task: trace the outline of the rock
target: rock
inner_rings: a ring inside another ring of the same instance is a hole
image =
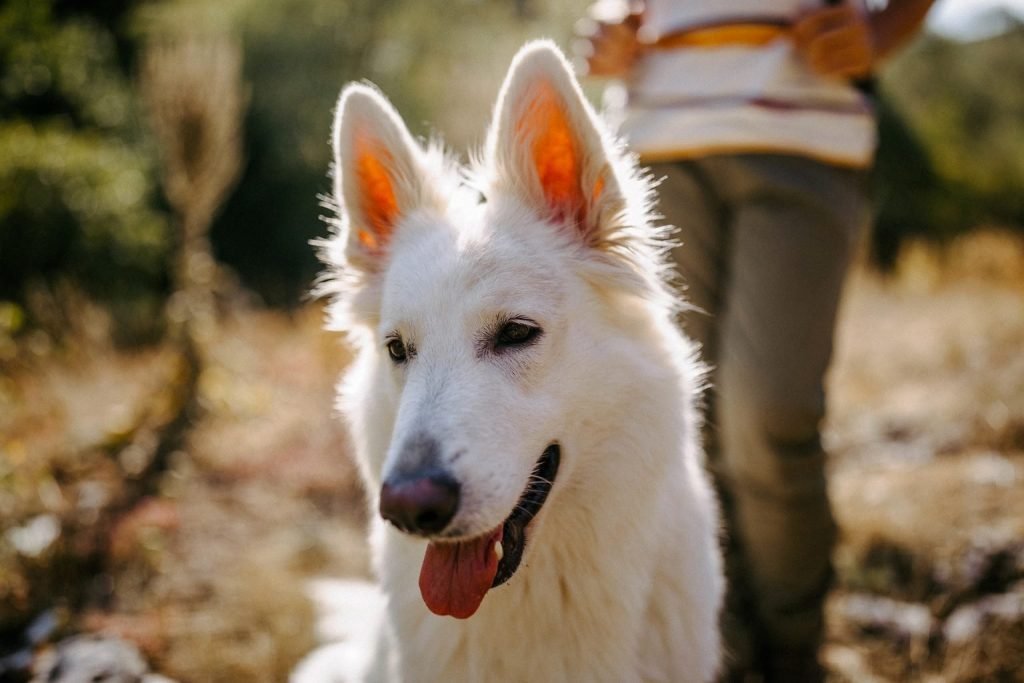
[[[61,531],[60,522],[54,514],[41,514],[34,517],[23,525],[8,530],[5,535],[8,541],[19,554],[29,557],[39,557],[59,538]]]
[[[42,653],[35,662],[33,683],[174,683],[169,679],[149,672],[148,666],[135,646],[118,638],[96,635],[80,635],[63,640],[54,647]]]
[[[842,612],[847,622],[854,625],[866,634],[875,634],[907,642],[926,640],[936,626],[935,621],[927,606],[920,604],[903,602],[887,598],[862,594],[853,594],[846,597],[842,605]]]
[[[987,596],[975,602],[959,606],[949,617],[943,627],[943,635],[948,643],[955,645],[969,642],[981,636],[986,626],[994,622],[1002,622],[1006,624],[1024,623],[1024,583],[1013,592]]]

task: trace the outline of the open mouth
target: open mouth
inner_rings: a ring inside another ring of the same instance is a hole
[[[427,607],[435,614],[460,618],[467,618],[476,612],[487,591],[508,581],[519,567],[526,545],[526,528],[543,507],[557,474],[560,460],[560,446],[551,443],[544,451],[536,464],[525,489],[509,517],[493,531],[469,540],[456,542],[430,542],[425,554],[419,580],[421,594]]]
[[[512,513],[502,525],[501,556],[491,587],[497,587],[510,579],[520,564],[525,547],[525,528],[539,512],[546,500],[557,474],[560,458],[560,449],[557,444],[553,444],[545,450],[534,469],[527,486]]]

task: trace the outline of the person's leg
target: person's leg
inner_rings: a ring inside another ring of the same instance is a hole
[[[733,499],[733,532],[742,549],[769,667],[786,665],[788,660],[812,660],[821,635],[823,601],[831,576],[830,556],[836,532],[827,496],[819,426],[825,412],[823,380],[831,358],[834,327],[842,284],[858,235],[868,215],[862,175],[798,158],[763,155],[737,157],[721,167],[734,209],[730,231],[729,282],[719,321],[717,415],[726,483]]]
[[[709,388],[704,400],[705,426],[703,437],[708,467],[715,483],[726,527],[732,528],[732,504],[729,490],[722,483],[715,409],[718,319],[728,277],[727,273],[730,210],[716,188],[711,170],[717,162],[712,159],[651,166],[654,177],[664,179],[659,188],[659,210],[667,223],[678,228],[674,238],[678,243],[671,255],[679,274],[679,284],[689,307],[680,315],[680,323],[685,333],[700,345],[701,357],[709,367]],[[727,595],[721,626],[726,655],[722,681],[744,681],[747,674],[761,667],[756,660],[752,638],[747,628],[753,610],[740,555],[733,534],[727,533],[723,539],[727,580]]]
[[[659,198],[657,209],[666,223],[678,229],[672,238],[678,244],[672,249],[671,257],[677,267],[681,289],[689,308],[682,314],[680,322],[686,334],[700,345],[702,358],[713,365],[717,334],[715,317],[720,305],[725,274],[726,248],[728,213],[702,163],[698,161],[684,161],[675,163],[654,164],[650,168],[652,175],[661,181],[657,189]]]

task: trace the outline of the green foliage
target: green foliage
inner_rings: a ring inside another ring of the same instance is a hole
[[[1024,88],[1024,26],[1019,25],[1005,33],[979,42],[959,43],[928,34],[894,63],[882,83],[892,109],[883,109],[879,186],[883,192],[879,229],[931,236],[943,239],[985,222],[1024,227]]]
[[[910,235],[927,233],[936,229],[934,206],[941,196],[938,177],[928,151],[900,114],[894,109],[886,92],[879,92],[876,104],[878,123],[878,148],[872,175],[872,194],[875,205],[875,219],[872,226],[871,253],[874,262],[884,270],[890,270],[895,266],[902,242]]]
[[[398,105],[415,134],[441,134],[458,147],[480,143],[494,96],[510,57],[525,39],[553,33],[566,44],[573,23],[588,3],[580,0],[550,8],[541,3],[454,0],[440,5],[409,0],[220,0],[168,0],[135,5],[129,0],[85,5],[48,0],[11,0],[0,9],[0,268],[0,300],[22,301],[27,283],[70,277],[118,308],[136,310],[121,300],[143,292],[157,298],[165,295],[167,262],[174,239],[156,187],[156,150],[148,140],[129,73],[134,46],[183,34],[224,33],[241,37],[245,50],[244,76],[252,96],[247,118],[243,177],[216,219],[211,235],[217,255],[271,304],[300,301],[318,267],[307,241],[326,232],[317,195],[330,192],[328,142],[334,104],[341,87],[350,80],[371,79]]]
[[[566,46],[573,22],[584,10],[586,2],[534,3],[535,13],[512,1],[450,0],[442,4],[406,0],[225,0],[214,4],[200,0],[179,0],[147,9],[140,18],[140,29],[154,37],[199,26],[240,35],[245,49],[245,78],[252,92],[246,124],[245,152],[247,159],[242,178],[213,227],[212,236],[217,255],[242,275],[244,281],[270,303],[293,303],[303,297],[318,268],[307,240],[325,234],[317,194],[329,194],[330,134],[334,104],[345,82],[367,79],[378,85],[396,105],[415,135],[439,134],[458,147],[479,143],[507,63],[524,39],[555,34]]]
[[[1011,187],[1020,188],[1024,185],[1024,93],[1020,86],[1024,78],[1024,25],[1012,31],[989,39],[968,44],[959,44],[935,38],[921,45],[916,59],[906,65],[906,71],[894,73],[894,78],[902,77],[913,84],[903,105],[912,124],[919,129],[923,138],[934,146],[937,166],[942,175],[951,180],[964,182],[975,191],[994,197]]]
[[[71,278],[121,310],[139,310],[125,301],[141,295],[157,302],[166,292],[168,258],[173,245],[169,221],[157,190],[156,150],[148,140],[130,75],[134,46],[184,33],[224,33],[241,38],[251,103],[246,119],[244,175],[217,218],[211,234],[216,253],[269,303],[290,304],[300,299],[318,268],[306,241],[325,232],[316,195],[329,193],[329,135],[334,104],[341,87],[350,80],[370,79],[386,91],[417,135],[441,135],[459,150],[481,143],[491,106],[509,59],[525,39],[549,35],[568,48],[574,21],[585,13],[587,0],[559,3],[463,0],[429,3],[406,0],[162,0],[136,5],[135,0],[77,3],[60,0],[10,0],[0,6],[0,300],[21,302],[28,282]],[[894,261],[902,238],[914,234],[946,238],[984,221],[1024,226],[1024,88],[1024,29],[967,45],[926,35],[896,61],[882,79],[881,146],[876,182],[879,215],[874,248],[880,261]]]
[[[50,0],[10,0],[0,12],[0,123],[0,299],[21,300],[28,282],[69,277],[99,297],[110,301],[152,294],[160,289],[170,243],[165,217],[156,206],[152,152],[144,143],[130,84],[118,60],[114,36],[110,31],[82,16],[56,17]]]
[[[72,118],[77,125],[109,130],[126,127],[132,108],[131,93],[117,63],[114,36],[106,29],[86,18],[80,17],[62,21],[54,15],[51,0],[12,0],[0,12],[0,33],[4,38],[0,45],[2,75],[0,79],[0,113],[5,117],[23,115],[33,116],[62,115]]]
[[[277,0],[228,0],[213,7],[195,0],[181,0],[173,5],[188,22],[217,23],[245,36],[247,77],[253,93],[247,128],[248,166],[239,187],[213,229],[219,255],[239,270],[271,302],[295,301],[317,269],[305,241],[324,232],[313,195],[328,192],[329,133],[334,102],[343,83],[355,79],[371,79],[393,100],[416,135],[439,134],[459,149],[481,143],[495,93],[512,54],[528,38],[551,35],[568,48],[573,21],[584,14],[587,2],[540,3],[452,0],[442,4],[394,0]],[[1023,90],[1009,85],[1024,81],[1024,48],[1019,32],[981,43],[960,44],[926,35],[889,70],[882,84],[885,97],[880,106],[881,149],[875,183],[878,209],[874,248],[878,260],[893,264],[903,239],[911,234],[943,240],[987,220],[1024,226],[1024,177]]]
[[[33,126],[23,120],[0,127],[0,184],[6,189],[0,200],[0,268],[4,284],[12,288],[35,273],[52,269],[81,276],[82,281],[100,286],[123,283],[135,276],[157,278],[162,272],[167,239],[164,218],[150,207],[152,184],[147,175],[147,162],[138,151],[118,140],[93,132],[76,131],[58,122]]]

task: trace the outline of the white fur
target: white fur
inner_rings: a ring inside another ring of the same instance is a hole
[[[692,346],[672,323],[676,302],[665,284],[662,239],[649,222],[649,187],[586,103],[562,55],[547,41],[527,45],[514,60],[500,96],[481,167],[467,184],[437,149],[421,149],[384,98],[368,86],[351,85],[342,94],[335,125],[337,235],[322,246],[329,271],[320,289],[332,297],[331,325],[348,333],[359,352],[341,387],[339,405],[348,419],[374,514],[371,542],[387,609],[368,668],[348,679],[423,681],[709,681],[721,657],[717,621],[723,590],[716,505],[701,462],[697,402],[702,379]],[[429,613],[416,585],[427,542],[399,532],[375,516],[380,482],[402,462],[405,441],[425,433],[439,442],[444,463],[461,483],[462,499],[452,526],[463,538],[488,532],[510,515],[540,454],[551,441],[561,444],[562,463],[549,498],[530,528],[523,562],[509,583],[489,591],[477,613],[465,621]],[[540,84],[558,95],[582,153],[581,186],[589,189],[602,176],[604,191],[587,193],[578,225],[553,223],[528,153],[532,132],[517,125]],[[386,249],[371,252],[351,236],[360,220],[361,190],[354,181],[350,135],[369,135],[390,159],[400,214]],[[479,353],[475,340],[502,315],[528,317],[544,328],[538,344],[501,357]],[[396,331],[416,345],[417,355],[404,365],[393,365],[385,348],[385,336]],[[465,186],[474,183],[486,202]]]

